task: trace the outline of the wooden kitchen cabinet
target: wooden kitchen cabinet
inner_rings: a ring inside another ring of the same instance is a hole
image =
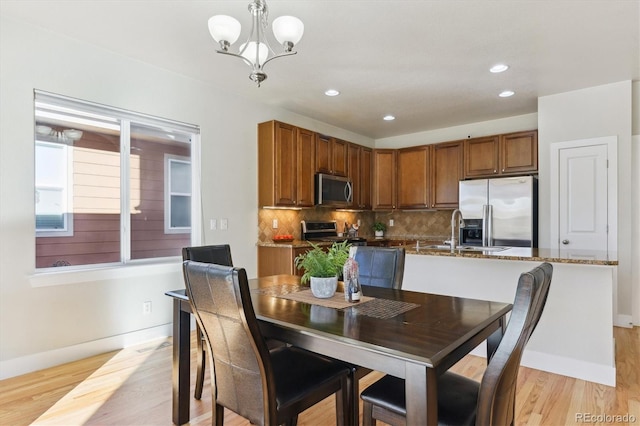
[[[371,193],[372,149],[355,144],[349,144],[348,149],[348,160],[347,175],[352,182],[353,186],[353,199],[352,208],[362,210],[371,209]]]
[[[397,153],[397,206],[401,209],[430,208],[430,203],[429,184],[430,160],[431,148],[427,145],[422,146],[399,149]]]
[[[464,178],[491,177],[503,175],[516,175],[525,173],[538,172],[538,153],[537,130],[528,131],[470,139],[464,141]]]
[[[499,166],[499,136],[484,137],[464,140],[464,178],[493,176],[498,174]]]
[[[456,141],[402,149],[398,150],[398,158],[397,175],[398,183],[397,204],[399,209],[423,209],[458,208],[458,184],[463,176],[463,145],[461,141]]]
[[[370,148],[361,146],[359,147],[360,153],[360,163],[359,202],[360,203],[358,207],[360,209],[370,210],[372,207],[372,190],[373,150]]]
[[[463,141],[441,143],[432,145],[431,163],[430,172],[430,198],[431,208],[439,209],[442,208],[458,208],[459,204],[459,181],[463,179]]]
[[[373,204],[372,208],[375,210],[390,210],[396,208],[396,172],[397,150],[393,149],[375,149],[373,152]]]
[[[303,270],[298,270],[295,266],[295,258],[301,254],[312,249],[312,247],[296,247],[286,246],[280,247],[262,246],[258,246],[258,277],[283,274],[303,276]]]
[[[538,148],[537,131],[533,131],[519,132],[501,135],[500,140],[500,144],[501,174],[520,174],[530,172],[537,172],[538,168]]]
[[[258,185],[259,189],[258,200],[260,207],[269,206],[292,207],[310,207],[314,205],[315,134],[311,131],[276,121],[271,121],[258,124]]]
[[[315,172],[343,176],[347,176],[348,151],[349,143],[345,141],[328,136],[316,134],[315,146],[316,154]]]

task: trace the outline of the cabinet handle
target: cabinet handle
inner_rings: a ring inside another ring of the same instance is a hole
[[[503,167],[502,172],[505,172],[505,169]]]
[[[565,240],[567,239],[563,240],[562,239],[562,244],[566,245],[569,244],[569,240]]]
[[[497,173],[497,171],[498,170],[494,169],[494,173]]]

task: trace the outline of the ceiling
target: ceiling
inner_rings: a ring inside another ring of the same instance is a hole
[[[305,35],[296,47],[297,55],[272,61],[265,68],[268,78],[259,89],[248,77],[250,68],[238,59],[215,53],[217,45],[208,33],[207,19],[214,14],[229,14],[243,23],[242,41],[251,23],[246,0],[217,1],[213,0],[0,0],[0,13],[53,31],[208,83],[220,89],[294,112],[375,139],[537,112],[537,97],[626,80],[640,80],[640,0],[365,0],[268,0],[271,21],[282,14],[298,16],[305,24]],[[509,64],[510,70],[494,75],[487,70],[496,63]],[[324,91],[331,88],[341,91],[340,97],[326,97]],[[504,88],[517,92],[507,99],[497,96]],[[381,120],[385,114],[393,114],[397,120],[389,122]]]

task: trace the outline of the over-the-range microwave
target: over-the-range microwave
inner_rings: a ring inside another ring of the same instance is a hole
[[[346,177],[337,176],[320,173],[315,175],[315,205],[321,205],[339,207],[351,207],[353,196],[353,186],[351,181]]]

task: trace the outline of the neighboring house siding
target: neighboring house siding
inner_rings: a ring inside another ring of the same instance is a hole
[[[36,237],[36,268],[44,268],[58,265],[82,265],[117,262],[121,261],[120,250],[120,171],[119,136],[85,132],[81,140],[74,145],[73,156],[73,235],[62,237]],[[190,234],[164,234],[164,153],[189,157],[189,148],[150,141],[132,140],[132,151],[130,168],[131,204],[131,259],[138,259],[180,255],[181,247],[190,245]]]

